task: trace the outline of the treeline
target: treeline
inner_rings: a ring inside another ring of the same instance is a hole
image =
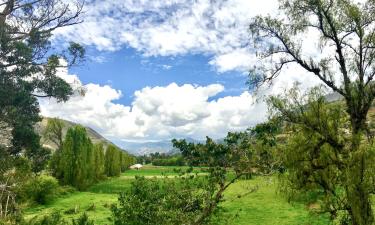
[[[170,154],[155,152],[157,153],[152,153],[148,155],[138,156],[137,158],[137,162],[143,164],[151,164],[157,166],[182,166],[186,165],[186,162],[181,154]]]
[[[79,189],[80,190],[84,190],[89,186],[107,177],[119,176],[121,172],[125,171],[127,168],[135,162],[135,158],[113,145],[109,145],[105,151],[105,149],[102,143],[94,144],[92,142],[88,136],[85,128],[81,126],[76,126],[68,129],[64,140],[54,154],[51,161],[51,169],[54,176],[64,185],[70,185]],[[56,125],[56,123],[63,123],[55,118],[48,121],[48,128]]]

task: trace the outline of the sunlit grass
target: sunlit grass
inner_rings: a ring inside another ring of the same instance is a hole
[[[222,205],[225,211],[225,217],[230,218],[227,224],[246,225],[303,225],[312,224],[317,225],[328,224],[328,218],[310,214],[305,205],[301,203],[289,204],[283,197],[276,194],[276,178],[270,177],[257,177],[251,180],[242,180],[232,185],[225,193],[225,201]],[[139,170],[131,170],[124,173],[119,177],[111,178],[92,186],[85,192],[76,192],[59,199],[45,206],[39,206],[28,209],[25,212],[28,218],[42,215],[57,211],[61,212],[65,218],[69,219],[78,217],[82,212],[87,212],[90,218],[94,220],[96,224],[110,224],[111,211],[109,206],[117,201],[118,193],[128,189],[132,180],[136,175],[150,177],[157,177],[162,178],[163,175],[174,176],[178,174],[176,170],[180,167],[157,167],[147,166]],[[78,208],[78,213],[74,214],[65,214],[66,210]],[[96,206],[94,210],[87,211],[92,205]],[[254,187],[257,187],[257,191],[249,193]],[[195,169],[198,173],[201,170]]]

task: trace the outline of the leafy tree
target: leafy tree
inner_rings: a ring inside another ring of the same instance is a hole
[[[272,174],[276,172],[283,172],[284,169],[281,160],[280,162],[281,153],[276,146],[284,141],[277,137],[281,134],[282,129],[282,125],[278,119],[274,119],[267,122],[258,124],[253,128],[249,130],[249,135],[251,138],[251,146],[253,154],[253,158],[252,162],[258,173],[265,175]]]
[[[121,166],[121,172],[122,172],[126,171],[129,167],[135,163],[135,158],[127,153],[125,152],[121,152],[121,158],[120,156]]]
[[[57,118],[48,118],[47,126],[46,127],[44,131],[44,135],[46,139],[52,142],[56,145],[57,149],[57,150],[61,150],[63,145],[63,130],[65,126],[64,122],[61,120]]]
[[[188,165],[203,165],[207,167],[208,174],[205,178],[208,184],[204,190],[206,192],[204,201],[205,203],[202,207],[202,209],[190,224],[195,225],[203,224],[209,220],[218,208],[218,204],[222,201],[224,191],[232,184],[244,175],[251,174],[251,151],[246,147],[234,147],[235,143],[238,138],[234,138],[233,134],[229,133],[224,143],[217,143],[208,137],[207,138],[204,144],[200,143],[196,144],[186,142],[186,140],[172,140],[173,146],[179,149],[187,162]],[[234,174],[230,172],[234,170]]]
[[[280,149],[283,163],[288,171],[282,177],[281,191],[292,197],[298,193],[312,191],[320,193],[319,201],[321,205],[321,212],[329,212],[333,220],[342,220],[338,222],[342,224],[348,223],[355,224],[356,215],[352,208],[358,207],[361,202],[356,202],[353,193],[359,178],[369,194],[374,190],[375,154],[373,142],[363,139],[357,153],[353,152],[351,143],[352,135],[349,131],[351,125],[349,116],[345,110],[344,103],[327,103],[322,88],[315,88],[303,95],[296,86],[284,95],[271,97],[269,101],[272,107],[274,116],[285,118],[286,143]],[[361,163],[366,165],[363,169],[363,176],[359,177],[354,172],[361,168]]]
[[[61,66],[62,59],[68,62],[69,66],[78,62],[84,56],[84,49],[77,44],[71,43],[67,50],[59,53],[53,49],[50,41],[53,31],[59,28],[69,26],[79,22],[78,17],[82,9],[82,3],[78,2],[69,5],[60,0],[40,0],[36,1],[18,0],[7,0],[1,2],[0,17],[0,118],[12,129],[12,145],[7,148],[13,156],[24,151],[26,156],[33,160],[38,159],[37,153],[45,154],[40,150],[39,137],[34,130],[35,123],[40,121],[37,97],[53,97],[60,101],[66,101],[73,91],[69,84],[56,75],[57,68]]]
[[[369,165],[365,163],[372,148],[363,144],[366,138],[367,128],[366,117],[375,96],[375,85],[372,81],[375,75],[375,40],[374,36],[375,12],[375,2],[371,0],[360,2],[348,0],[339,1],[325,0],[280,0],[280,9],[285,16],[278,18],[268,16],[255,18],[250,25],[250,29],[259,50],[259,54],[265,61],[269,60],[270,64],[260,64],[253,69],[250,81],[253,84],[259,84],[270,81],[277,77],[285,66],[292,64],[298,65],[308,72],[310,76],[314,76],[318,78],[332,90],[343,96],[345,102],[350,124],[348,131],[350,135],[349,141],[350,145],[343,146],[341,152],[347,152],[348,161],[342,169],[348,172],[342,183],[342,188],[346,191],[348,204],[347,210],[354,225],[374,224],[374,218],[371,205],[370,197],[374,190],[367,185],[371,179],[366,172]],[[309,57],[304,51],[303,41],[304,35],[308,32],[318,36],[313,38],[320,41],[319,46],[321,51]],[[307,126],[306,121],[299,121]],[[326,132],[319,130],[323,136]],[[323,187],[326,192],[330,188]],[[339,180],[339,175],[334,178]],[[337,144],[331,142],[332,146]]]
[[[61,176],[61,180],[63,184],[67,184],[76,187],[81,190],[93,183],[94,177],[93,165],[94,159],[93,145],[91,141],[87,135],[86,129],[81,126],[74,126],[76,127],[69,128],[66,135],[61,154],[60,166],[61,170],[60,172]]]
[[[93,169],[95,173],[95,180],[102,180],[105,175],[105,165],[104,150],[102,142],[94,145],[94,154]]]
[[[117,147],[113,145],[109,145],[105,153],[105,166],[106,174],[108,177],[119,176],[121,172],[121,160],[120,158],[121,152]]]

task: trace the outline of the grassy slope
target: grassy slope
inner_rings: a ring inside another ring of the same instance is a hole
[[[329,222],[324,218],[320,218],[310,215],[303,204],[297,204],[291,205],[275,193],[276,183],[272,178],[260,178],[262,177],[247,181],[240,181],[231,186],[229,190],[224,194],[226,200],[223,204],[224,209],[226,209],[227,217],[231,217],[239,215],[231,220],[229,224],[246,225],[272,225],[276,224],[281,225],[326,224]],[[159,176],[163,174],[170,175],[175,175],[173,168],[161,167],[149,167],[138,171],[134,170],[125,172],[121,177],[109,179],[91,187],[87,192],[76,192],[64,198],[61,198],[45,206],[39,206],[26,210],[26,216],[29,218],[37,215],[41,215],[55,211],[63,212],[69,209],[73,209],[78,206],[80,214],[85,211],[94,203],[96,210],[87,211],[89,217],[95,220],[96,224],[111,224],[109,219],[111,215],[109,205],[116,202],[117,198],[117,193],[128,188],[132,179],[135,175],[152,176]],[[247,193],[253,186],[258,186],[259,189],[255,192],[238,198],[238,196]],[[70,215],[64,214],[65,218],[70,218],[77,217],[79,214]]]

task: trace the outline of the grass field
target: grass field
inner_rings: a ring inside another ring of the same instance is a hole
[[[272,177],[258,177],[251,180],[242,180],[232,185],[225,193],[225,201],[222,205],[225,211],[226,218],[230,218],[229,224],[244,225],[272,225],[276,224],[281,225],[317,225],[328,224],[327,218],[320,216],[313,215],[309,213],[305,205],[301,203],[290,204],[283,198],[276,194],[276,179]],[[109,179],[93,186],[85,192],[76,192],[56,200],[45,206],[36,206],[25,210],[26,218],[30,218],[35,216],[39,216],[56,211],[61,212],[65,218],[73,218],[78,217],[81,213],[86,212],[89,216],[97,225],[111,224],[110,218],[111,216],[110,205],[117,202],[118,193],[129,188],[132,180],[136,175],[150,177],[154,176],[159,177],[163,175],[173,176],[177,175],[176,169],[179,167],[146,167],[140,170],[131,170],[124,173],[118,178]],[[246,195],[254,186],[258,187],[257,191]],[[67,211],[76,211],[79,213],[73,214],[68,214]]]

